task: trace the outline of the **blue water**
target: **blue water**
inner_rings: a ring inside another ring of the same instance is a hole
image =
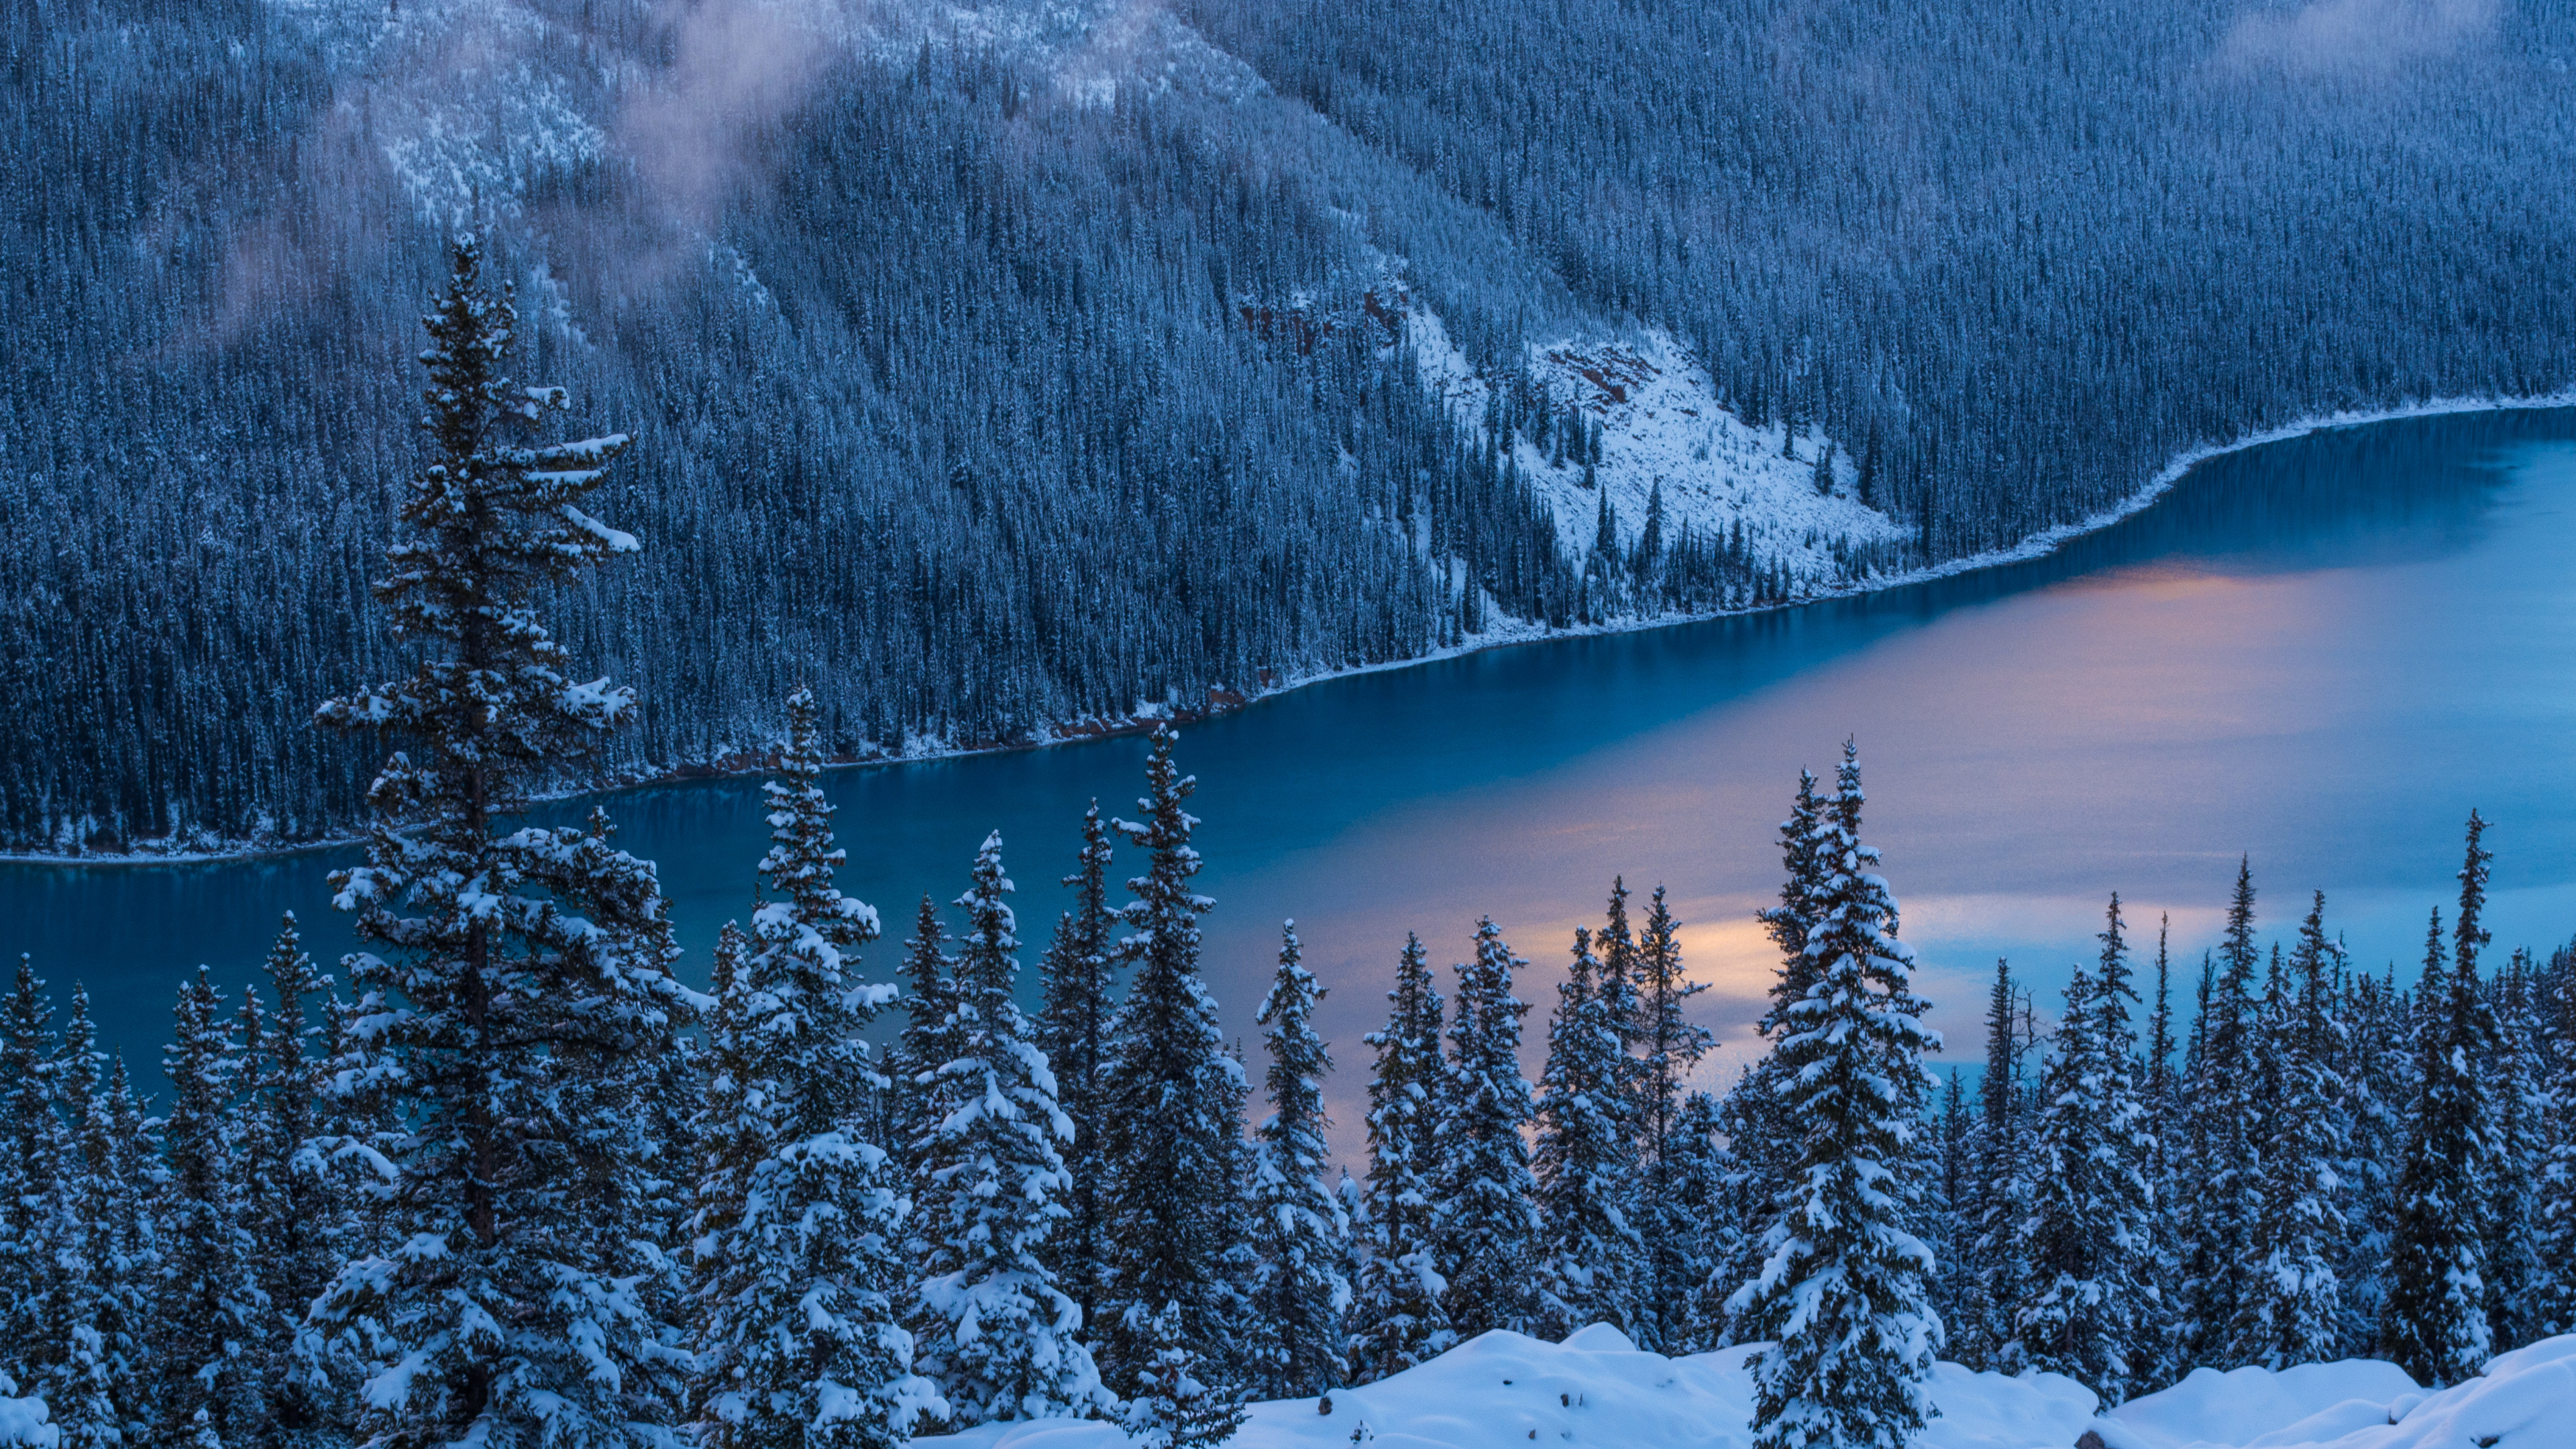
[[[1295,916],[1312,966],[1332,990],[1320,1020],[1342,1058],[1333,1095],[1348,1127],[1387,973],[1408,928],[1454,960],[1488,911],[1534,965],[1521,987],[1538,1033],[1572,926],[1596,914],[1613,874],[1671,890],[1706,1018],[1729,1044],[1709,1071],[1730,1072],[1770,969],[1751,911],[1777,886],[1772,834],[1801,763],[1826,771],[1847,734],[1862,746],[1870,821],[1956,1060],[1972,1057],[1983,986],[1999,953],[2048,988],[2091,946],[2104,896],[2119,889],[2139,938],[2170,912],[2177,957],[2198,965],[2241,852],[2253,859],[2266,930],[2288,932],[2316,887],[2362,962],[2414,971],[2426,909],[2453,896],[2460,824],[2473,804],[2494,820],[2496,946],[2550,947],[2576,930],[2576,410],[2411,420],[2321,434],[2212,460],[2145,513],[2043,559],[1843,602],[1630,635],[1529,645],[1310,687],[1185,732],[1181,762],[1199,776],[1210,981],[1247,1044],[1283,917]],[[0,951],[30,950],[55,986],[86,981],[111,1047],[156,1060],[175,984],[201,960],[232,981],[250,980],[281,910],[299,912],[319,955],[346,947],[322,878],[343,852],[210,865],[0,868]],[[1055,914],[1086,801],[1132,813],[1145,744],[1132,738],[831,775],[850,888],[902,924],[923,892],[953,898],[986,831],[1004,833],[1031,965]],[[756,781],[699,781],[610,797],[626,846],[660,862],[694,972],[721,921],[746,909],[763,840]]]

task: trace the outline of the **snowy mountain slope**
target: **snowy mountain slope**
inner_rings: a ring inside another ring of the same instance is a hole
[[[1917,1442],[1919,1449],[2071,1449],[2090,1433],[2103,1449],[2561,1449],[2576,1442],[2576,1334],[2501,1355],[2476,1380],[2428,1396],[2391,1364],[2362,1361],[2267,1370],[2198,1371],[2182,1384],[2096,1417],[2097,1398],[2075,1381],[2047,1373],[2013,1377],[1939,1364],[1930,1389],[1941,1412]],[[1328,1398],[1254,1404],[1233,1449],[1317,1449],[1358,1444],[1384,1449],[1495,1449],[1525,1443],[1631,1449],[1743,1449],[1751,1443],[1752,1346],[1675,1359],[1637,1350],[1614,1329],[1598,1324],[1554,1345],[1505,1331],[1483,1335],[1414,1370]],[[1128,1449],[1128,1436],[1102,1422],[1041,1421],[917,1439],[913,1449]]]
[[[1531,346],[1525,369],[1555,410],[1572,407],[1601,429],[1602,457],[1588,487],[1584,469],[1516,432],[1512,457],[1556,519],[1565,557],[1586,558],[1595,543],[1600,502],[1607,498],[1623,546],[1633,547],[1644,530],[1652,494],[1661,487],[1665,536],[1725,534],[1740,524],[1757,559],[1783,564],[1793,578],[1824,584],[1836,578],[1833,542],[1862,543],[1902,538],[1904,525],[1857,500],[1858,464],[1847,447],[1818,433],[1803,432],[1784,450],[1781,424],[1754,428],[1720,406],[1708,370],[1665,331],[1650,328],[1634,339],[1567,340]],[[1436,314],[1407,299],[1406,336],[1424,381],[1466,426],[1485,427],[1494,387],[1461,352]],[[1831,494],[1817,490],[1819,453],[1830,453]]]

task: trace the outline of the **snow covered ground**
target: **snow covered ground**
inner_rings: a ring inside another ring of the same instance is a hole
[[[2090,1432],[2104,1449],[2568,1449],[2576,1444],[2576,1334],[2499,1356],[2480,1379],[2428,1395],[2391,1364],[2355,1361],[2286,1370],[2198,1371],[2181,1384],[2097,1417],[2095,1395],[2070,1379],[2044,1374],[2015,1378],[1940,1364],[1930,1388],[1941,1412],[1918,1442],[1920,1449],[2072,1449]],[[1488,1333],[1409,1373],[1330,1396],[1328,1411],[1315,1398],[1259,1404],[1231,1444],[1237,1449],[1314,1449],[1358,1444],[1385,1449],[1503,1449],[1510,1444],[1589,1445],[1617,1449],[1747,1449],[1753,1394],[1749,1347],[1677,1359],[1638,1351],[1613,1328],[1596,1325],[1556,1345],[1510,1333]],[[1129,1439],[1110,1425],[1039,1421],[914,1440],[914,1449],[1126,1449]]]
[[[1854,543],[1899,537],[1905,526],[1856,500],[1858,461],[1846,445],[1804,430],[1785,450],[1781,424],[1754,428],[1718,406],[1711,377],[1691,354],[1660,328],[1629,339],[1569,340],[1530,348],[1529,370],[1557,408],[1575,406],[1602,428],[1603,455],[1593,490],[1578,464],[1557,465],[1523,436],[1516,441],[1517,466],[1555,516],[1564,557],[1580,559],[1592,550],[1600,499],[1608,498],[1623,545],[1633,545],[1644,527],[1651,492],[1661,485],[1668,539],[1684,528],[1703,535],[1743,524],[1759,559],[1784,563],[1793,577],[1821,585],[1835,577],[1830,541],[1839,537]],[[1424,381],[1462,423],[1478,427],[1484,418],[1491,387],[1456,346],[1438,315],[1407,299],[1406,336]],[[1822,495],[1816,487],[1817,456],[1829,450],[1834,492]]]

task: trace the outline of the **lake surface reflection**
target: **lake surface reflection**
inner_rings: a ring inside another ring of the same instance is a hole
[[[1869,820],[1957,1063],[1975,1058],[1983,987],[1999,953],[2053,993],[2117,888],[2143,947],[2169,911],[2182,991],[2210,941],[2240,852],[2252,856],[2265,932],[2287,935],[2316,888],[2362,964],[2412,977],[2427,908],[2454,896],[2461,823],[2473,804],[2495,821],[2495,946],[2547,949],[2576,930],[2576,411],[2426,418],[2327,432],[2210,461],[2149,511],[2047,558],[1857,599],[1638,634],[1524,646],[1307,688],[1185,732],[1181,762],[1198,776],[1210,981],[1248,1048],[1282,918],[1292,916],[1330,996],[1319,1018],[1341,1064],[1332,1090],[1346,1150],[1390,967],[1409,928],[1446,961],[1465,956],[1476,917],[1490,912],[1525,957],[1533,1064],[1572,927],[1596,916],[1613,875],[1671,891],[1706,1019],[1726,1042],[1708,1075],[1732,1074],[1772,965],[1751,915],[1778,884],[1773,832],[1802,763],[1828,773],[1846,734],[1861,742]],[[56,986],[86,981],[110,1046],[155,1061],[178,979],[202,959],[234,982],[250,980],[280,910],[298,910],[320,955],[345,947],[322,877],[335,855],[185,867],[0,867],[0,950],[30,950]],[[1032,974],[1089,799],[1132,814],[1145,745],[1127,740],[833,774],[847,886],[899,924],[924,891],[952,899],[985,832],[1003,831]],[[660,861],[695,974],[720,922],[745,911],[764,832],[755,781],[660,786],[611,798],[625,845]],[[870,966],[890,974],[897,952],[880,943]]]

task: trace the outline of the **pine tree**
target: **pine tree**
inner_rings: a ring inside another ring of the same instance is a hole
[[[323,1064],[314,1057],[310,1014],[318,1000],[328,1010],[329,983],[302,948],[295,916],[288,912],[265,964],[278,1007],[273,1021],[258,1014],[256,993],[245,993],[245,1021],[260,1024],[255,1038],[246,1025],[243,1043],[252,1099],[244,1117],[239,1160],[243,1225],[253,1245],[257,1287],[268,1308],[249,1336],[271,1432],[266,1442],[290,1445],[319,1443],[345,1408],[336,1397],[319,1341],[301,1329],[307,1310],[329,1285],[350,1237],[349,1211],[327,1155],[343,1140],[339,1123],[324,1110]]]
[[[914,1320],[919,1370],[939,1386],[956,1426],[1003,1420],[1076,1417],[1107,1405],[1088,1351],[1076,1341],[1080,1309],[1060,1290],[1038,1251],[1064,1211],[1057,1200],[1069,1185],[1058,1148],[1073,1132],[1056,1101],[1054,1076],[1013,996],[1018,972],[1014,915],[1006,897],[1015,890],[1001,866],[1001,837],[995,832],[980,847],[967,892],[955,904],[967,914],[944,1031],[950,1057],[927,1073],[928,1131],[912,1153],[916,1238],[925,1243]]]
[[[1971,1368],[2014,1371],[2021,1366],[2016,1324],[2032,1278],[2021,1231],[2030,1199],[2028,1124],[2021,1119],[2020,1045],[2015,1029],[2020,1000],[2006,960],[1998,959],[1986,1017],[1987,1041],[1973,1154],[1968,1220],[1961,1231],[1969,1239],[1970,1309],[1959,1330],[1958,1360]]]
[[[2565,947],[2553,954],[2542,998],[2552,1005],[2547,1031],[2547,1097],[2550,1107],[2547,1163],[2539,1178],[2538,1228],[2542,1262],[2550,1268],[2535,1295],[2535,1314],[2540,1334],[2576,1333],[2576,949]]]
[[[64,1166],[54,1046],[43,980],[35,975],[30,957],[21,955],[0,1036],[0,1103],[6,1103],[6,1141],[0,1148],[0,1362],[18,1377],[22,1391],[36,1393],[55,1347],[43,1307],[52,1293],[55,1270],[52,1211]]]
[[[1644,1184],[1638,1225],[1646,1244],[1640,1314],[1641,1346],[1654,1349],[1682,1342],[1695,1288],[1706,1276],[1688,1246],[1697,1233],[1696,1220],[1678,1199],[1683,1187],[1670,1163],[1680,1149],[1675,1139],[1686,1081],[1713,1043],[1712,1033],[1686,1019],[1687,1001],[1707,988],[1683,978],[1677,923],[1670,913],[1663,886],[1655,888],[1636,954],[1637,1025],[1632,1032],[1641,1054],[1635,1065]]]
[[[50,1376],[40,1376],[34,1388],[52,1407],[64,1444],[86,1446],[143,1441],[155,1435],[158,1414],[147,1337],[153,1324],[154,1289],[161,1274],[157,1238],[145,1194],[155,1183],[154,1150],[121,1061],[105,1062],[98,1049],[86,991],[76,986],[52,1073],[60,1083],[64,1138],[50,1211],[53,1223],[45,1235],[57,1258],[49,1282]]]
[[[226,1028],[220,995],[203,965],[180,993],[174,1041],[164,1061],[173,1087],[172,1107],[163,1128],[167,1174],[159,1195],[157,1221],[163,1263],[152,1310],[151,1365],[157,1376],[158,1442],[204,1449],[251,1443],[266,1419],[252,1345],[269,1306],[255,1279],[251,1261],[256,1246],[244,1226],[236,1190],[233,1104],[242,1066],[238,1044]]]
[[[2250,879],[2250,859],[2242,859],[2219,956],[2221,966],[2195,1024],[2199,1040],[2187,1086],[2194,1164],[2184,1188],[2189,1252],[2182,1272],[2188,1355],[2195,1364],[2232,1368],[2245,1360],[2234,1337],[2239,1320],[2242,1273],[2251,1256],[2252,1224],[2260,1209],[2262,1173],[2257,1154],[2262,1132],[2257,1053],[2259,1026],[2252,988],[2259,956],[2253,938],[2255,892]]]
[[[1325,1044],[1314,1032],[1310,1019],[1324,992],[1302,964],[1302,949],[1292,921],[1284,923],[1278,970],[1256,1017],[1267,1030],[1270,1063],[1265,1081],[1272,1114],[1258,1127],[1252,1183],[1253,1237],[1260,1264],[1252,1301],[1256,1334],[1252,1396],[1264,1399],[1313,1397],[1347,1380],[1347,1316],[1352,1288],[1342,1266],[1350,1226],[1339,1200],[1322,1179],[1328,1156],[1322,1079],[1332,1066]]]
[[[1559,986],[1538,1107],[1534,1168],[1542,1225],[1538,1334],[1555,1340],[1598,1321],[1628,1330],[1634,1322],[1642,1243],[1632,1223],[1634,1161],[1624,1082],[1625,1062],[1620,1028],[1611,1020],[1599,989],[1589,927],[1577,927],[1568,980]]]
[[[1667,1314],[1672,1350],[1684,1353],[1708,1352],[1726,1343],[1732,1319],[1725,1306],[1738,1282],[1729,1267],[1747,1256],[1742,1221],[1731,1214],[1736,1163],[1723,1138],[1722,1113],[1717,1099],[1703,1091],[1692,1091],[1683,1099],[1670,1140],[1669,1179],[1675,1221],[1684,1229],[1672,1242],[1680,1270],[1676,1285],[1684,1306]]]
[[[1463,1338],[1498,1329],[1527,1332],[1535,1320],[1535,1191],[1524,1133],[1535,1115],[1531,1095],[1517,1063],[1525,1005],[1510,994],[1513,971],[1527,963],[1515,957],[1490,917],[1478,921],[1474,961],[1459,964],[1449,1035],[1449,1077],[1439,1131],[1437,1222],[1448,1320]]]
[[[2486,824],[2473,810],[2469,820],[2461,899],[2448,970],[2443,964],[2438,912],[2429,933],[2425,978],[2419,990],[2418,1089],[2397,1192],[2398,1215],[2390,1250],[2389,1286],[2381,1329],[2381,1352],[2422,1383],[2447,1386],[2478,1374],[2492,1346],[2486,1310],[2484,1216],[2490,1164],[2485,1106],[2475,1073],[2490,1036],[2478,992],[2477,955],[2488,939],[2481,918],[2490,857],[2479,842]]]
[[[2386,1294],[2397,1175],[2408,1130],[2403,1118],[2414,1097],[2412,1064],[2408,1053],[2407,996],[2395,987],[2393,962],[2386,977],[2359,976],[2349,986],[2346,1013],[2352,1028],[2336,1075],[2343,1088],[2341,1115],[2347,1126],[2347,1153],[2340,1175],[2347,1188],[2346,1231],[2337,1267],[2341,1306],[2337,1337],[2337,1357],[2365,1356],[2375,1345]]]
[[[941,1067],[954,1058],[956,1042],[950,1032],[954,984],[947,931],[934,900],[926,893],[917,907],[915,929],[905,945],[902,972],[906,985],[905,1022],[888,1062],[885,1117],[893,1129],[894,1139],[885,1145],[895,1181],[910,1181],[918,1145],[935,1130],[940,1113],[931,1089]],[[916,1238],[912,1250],[916,1261],[923,1244]]]
[[[630,691],[576,680],[531,606],[537,595],[637,546],[580,509],[626,439],[526,447],[505,437],[566,403],[561,389],[513,387],[501,372],[515,334],[514,308],[481,287],[478,243],[457,243],[451,285],[427,321],[431,459],[407,485],[398,510],[406,530],[376,591],[395,635],[422,655],[411,677],[325,703],[318,718],[335,727],[383,731],[413,747],[390,755],[375,784],[365,864],[333,874],[337,902],[372,949],[350,957],[363,995],[337,1079],[354,1095],[382,1098],[380,1151],[395,1174],[384,1212],[385,1249],[348,1262],[317,1312],[368,1356],[363,1432],[400,1445],[475,1436],[488,1445],[628,1443],[636,1425],[675,1422],[683,1390],[671,1331],[630,1286],[655,1273],[657,1255],[638,1236],[638,1143],[626,1070],[670,1050],[689,1000],[668,972],[673,949],[654,868],[614,847],[603,816],[586,828],[506,827],[537,790],[558,781],[634,708]]]
[[[2164,1311],[2144,1317],[2132,1356],[2133,1380],[2146,1388],[2172,1382],[2180,1354],[2176,1339],[2176,1312],[2182,1304],[2178,1284],[2181,1269],[2175,1162],[2184,1130],[2174,1056],[2177,1048],[2172,1009],[2169,914],[2160,915],[2156,962],[2156,1005],[2150,1016],[2142,1085],[2150,1147],[2144,1173],[2156,1196],[2157,1209],[2150,1222],[2150,1246],[2147,1271]]]
[[[835,846],[823,790],[815,697],[801,688],[787,700],[791,734],[766,792],[773,843],[759,866],[764,891],[747,930],[728,924],[715,953],[706,1109],[694,1124],[703,1166],[692,1199],[692,1341],[698,1438],[715,1449],[745,1449],[787,1443],[822,1449],[887,1449],[903,1443],[916,1416],[946,1411],[934,1387],[910,1372],[912,1339],[900,1323],[898,1295],[907,1275],[897,1254],[906,1206],[881,1148],[856,1133],[874,1069],[861,1030],[894,988],[862,981],[855,949],[878,935],[877,912],[836,887],[845,852]]]
[[[1772,1303],[1782,1340],[1757,1361],[1754,1433],[1758,1449],[1902,1449],[1920,1432],[1931,1409],[1923,1390],[1942,1331],[1925,1298],[1930,1252],[1902,1223],[1920,1197],[1916,1143],[1929,1090],[1920,1056],[1940,1043],[1919,1021],[1926,1005],[1912,992],[1912,949],[1896,940],[1897,905],[1874,867],[1878,854],[1860,841],[1862,795],[1856,751],[1847,747],[1836,794],[1817,827],[1821,880],[1805,948],[1814,984],[1790,1012],[1775,1049],[1801,1151],[1792,1176],[1780,1188],[1761,1275],[1739,1288],[1730,1307],[1741,1317],[1749,1300]]]
[[[2516,950],[2492,987],[2493,1048],[2483,1077],[2490,1110],[2490,1149],[2493,1165],[2482,1232],[2487,1248],[2488,1317],[2493,1340],[2504,1347],[2523,1344],[2541,1336],[2539,1303],[2551,1268],[2543,1256],[2539,1192],[2548,1157],[2545,1122],[2549,1106],[2544,1084],[2541,1035],[2532,1002],[2532,966],[2527,951]]]
[[[1107,900],[1107,873],[1113,857],[1108,829],[1095,799],[1085,812],[1077,872],[1059,882],[1076,890],[1076,909],[1062,917],[1041,967],[1043,1000],[1038,1036],[1056,1075],[1060,1104],[1075,1132],[1063,1155],[1072,1188],[1061,1198],[1068,1216],[1049,1237],[1041,1253],[1064,1290],[1083,1311],[1085,1324],[1095,1321],[1105,1250],[1099,1235],[1103,1166],[1099,1156],[1099,1094],[1115,980],[1114,918]]]
[[[2146,1111],[2134,1077],[2135,1036],[2128,1009],[2135,1002],[2117,893],[2110,900],[2097,964],[2077,967],[2067,990],[2065,1010],[2042,1084],[2031,1177],[2031,1211],[2021,1237],[2032,1277],[2015,1320],[2020,1364],[2078,1379],[2115,1406],[2143,1386],[2135,1355],[2159,1309],[2150,1275],[2151,1228],[2156,1202],[2145,1172],[2151,1146]]]
[[[1442,1002],[1420,940],[1409,933],[1388,998],[1392,1006],[1386,1026],[1365,1039],[1375,1052],[1367,1121],[1370,1160],[1365,1195],[1364,1251],[1359,1255],[1352,1318],[1351,1359],[1353,1383],[1367,1383],[1411,1368],[1443,1352],[1457,1338],[1443,1307],[1448,1284],[1440,1271],[1434,1222],[1439,1124],[1445,1115],[1447,1075],[1441,1049]]]
[[[1761,1268],[1777,1186],[1791,1172],[1802,1148],[1785,1110],[1777,1042],[1787,1032],[1788,1012],[1807,996],[1815,971],[1805,949],[1824,878],[1819,831],[1823,808],[1813,773],[1802,767],[1790,817],[1778,827],[1783,874],[1778,905],[1757,910],[1757,918],[1782,955],[1758,1031],[1774,1048],[1758,1058],[1729,1093],[1721,1113],[1732,1149],[1733,1177],[1727,1192],[1733,1218],[1744,1226],[1733,1259],[1716,1270],[1733,1285],[1747,1280]],[[1736,1343],[1777,1338],[1779,1325],[1753,1317],[1731,1317],[1723,1335]],[[1759,1315],[1766,1300],[1750,1299],[1747,1311]]]
[[[2341,1166],[2345,1149],[2342,1095],[2335,1074],[2343,1027],[2335,1012],[2335,948],[2322,931],[2323,893],[2318,891],[2302,928],[2291,971],[2297,994],[2266,1019],[2267,1054],[2277,1061],[2278,1086],[2271,1091],[2261,1207],[2249,1242],[2254,1257],[2238,1304],[2237,1356],[2270,1369],[2333,1358],[2341,1329],[2340,1287],[2333,1262],[2344,1231]]]
[[[1183,806],[1196,784],[1172,765],[1175,734],[1166,724],[1153,735],[1142,823],[1114,822],[1148,857],[1146,872],[1127,883],[1134,900],[1121,913],[1132,932],[1120,944],[1121,958],[1135,969],[1112,1028],[1113,1054],[1102,1072],[1101,1147],[1106,1169],[1102,1229],[1110,1257],[1095,1345],[1111,1387],[1132,1400],[1146,1395],[1150,1383],[1196,1382],[1212,1407],[1180,1420],[1148,1420],[1195,1444],[1216,1424],[1239,1422],[1245,1304],[1233,1270],[1245,1237],[1239,1178],[1241,1125],[1246,1086],[1240,1065],[1226,1048],[1215,1005],[1199,973],[1199,916],[1214,904],[1188,886],[1202,863],[1190,840],[1197,821]]]

